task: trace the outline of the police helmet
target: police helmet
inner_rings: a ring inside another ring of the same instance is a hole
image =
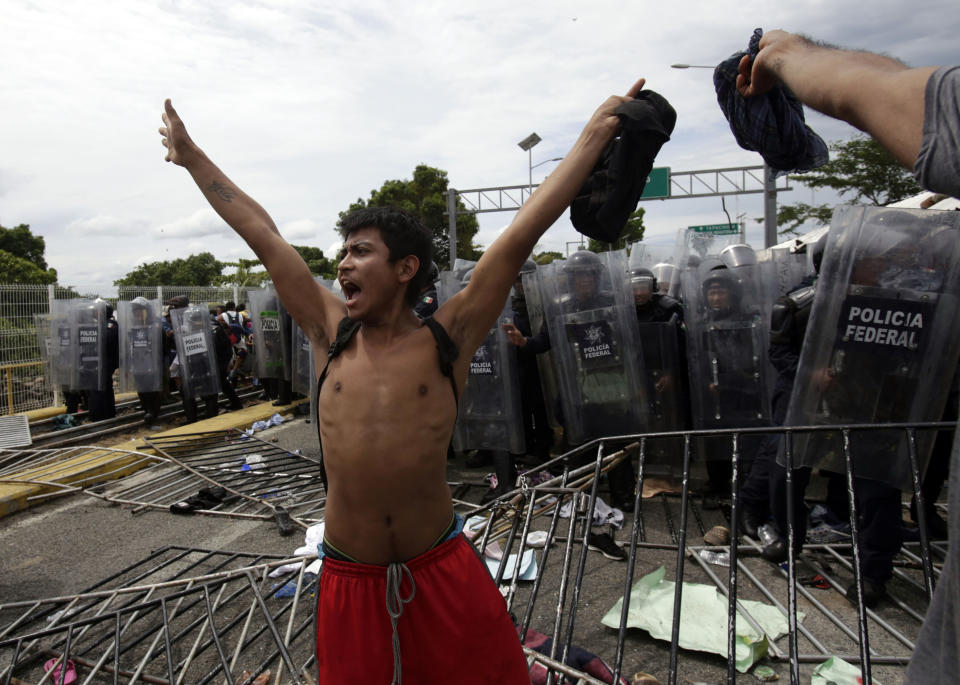
[[[537,270],[537,266],[536,262],[530,259],[527,259],[522,266],[519,272],[519,276],[535,272]]]
[[[602,263],[600,257],[596,254],[587,250],[579,250],[563,262],[563,270],[567,275],[586,274],[598,275],[602,270]]]
[[[723,266],[717,266],[708,272],[702,283],[702,291],[705,298],[710,290],[716,288],[723,288],[729,291],[731,305],[739,295],[739,290],[737,282],[733,275],[727,267]]]
[[[678,269],[674,264],[664,262],[653,265],[652,272],[657,280],[658,285],[664,286],[664,291],[669,290],[671,284],[678,278],[677,273]]]
[[[435,261],[431,261],[427,276],[427,283],[434,283],[439,279],[440,275],[440,271],[438,266]]]
[[[655,293],[659,290],[656,276],[652,270],[644,267],[636,267],[629,270],[629,275],[631,286],[645,283],[649,286],[651,293]]]
[[[476,267],[472,266],[463,272],[460,278],[460,284],[465,288],[470,281],[475,268]]]
[[[729,268],[734,268],[744,266],[751,266],[757,264],[757,259],[755,251],[749,245],[743,244],[736,244],[734,245],[729,245],[720,252],[720,260]]]

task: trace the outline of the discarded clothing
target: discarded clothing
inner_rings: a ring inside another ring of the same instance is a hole
[[[244,435],[251,436],[257,431],[261,431],[273,426],[282,424],[284,421],[283,417],[276,413],[269,418],[271,419],[258,421],[253,423],[250,429],[243,431]]]
[[[568,654],[566,665],[606,683],[613,683],[613,669],[597,655],[575,645],[571,645]],[[553,638],[529,628],[523,640],[523,646],[536,651],[549,657],[553,643]],[[530,675],[531,685],[547,685],[547,670],[542,664],[535,662],[530,667]],[[573,685],[575,681],[571,677],[567,677],[562,680],[563,685]],[[630,685],[622,676],[619,681],[619,685]],[[557,661],[561,656],[558,649]]]
[[[460,534],[402,565],[410,572],[402,574],[394,589],[401,602],[397,623],[403,684],[442,682],[483,683],[529,683],[529,673],[517,634],[502,597],[474,549]],[[384,600],[387,595],[388,567],[326,559],[319,580],[316,651],[320,684],[345,682],[390,683],[394,667],[393,628]]]
[[[786,86],[779,84],[766,93],[745,99],[736,89],[738,65],[744,55],[749,54],[752,60],[757,56],[763,31],[757,27],[750,40],[747,52],[736,52],[716,67],[713,76],[718,102],[738,143],[742,148],[758,152],[778,176],[797,171],[807,171],[820,167],[829,160],[829,152],[822,138],[806,125],[802,105],[796,97]]]
[[[585,183],[578,192],[570,208],[571,222],[579,232],[591,238],[610,243],[618,240],[630,215],[636,208],[657,154],[664,143],[668,141],[676,123],[676,112],[667,100],[654,91],[643,90],[634,99],[618,106],[615,111],[621,123],[621,134],[611,141],[600,157]]]
[[[225,501],[235,499],[228,491],[221,487],[206,487],[199,490],[197,494],[190,497],[185,500],[174,503],[169,506],[170,513],[185,515],[191,515],[196,511],[213,509]]]
[[[624,515],[622,510],[610,507],[603,499],[598,496],[595,501],[593,521],[593,526],[612,525],[618,529],[622,528],[624,521]],[[569,519],[572,507],[572,501],[570,499],[561,506],[560,517]]]
[[[684,648],[727,656],[728,602],[713,586],[683,582],[679,645]],[[662,566],[637,581],[631,591],[626,627],[645,629],[653,638],[670,641],[672,636],[675,582],[664,580],[665,570]],[[774,640],[787,633],[788,628],[786,618],[776,607],[750,600],[740,600],[741,607],[752,616],[763,632],[756,631],[738,611],[736,623],[736,669],[744,673],[768,653],[768,637]],[[623,600],[621,597],[601,620],[602,624],[619,630]],[[797,620],[802,621],[805,615],[798,611]]]

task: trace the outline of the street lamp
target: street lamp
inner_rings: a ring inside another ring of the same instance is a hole
[[[529,185],[532,185],[532,148],[543,140],[534,132],[519,142],[518,145],[521,149],[528,152],[529,170]]]
[[[710,69],[714,69],[714,66],[700,65],[694,65],[679,63],[681,64],[672,64],[670,68],[678,69],[699,68]]]
[[[531,166],[530,169],[530,184],[532,187],[532,169],[534,169],[545,164],[552,162],[562,161],[564,157],[554,157],[540,162]]]

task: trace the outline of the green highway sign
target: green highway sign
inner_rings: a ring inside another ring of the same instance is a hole
[[[723,224],[704,225],[694,226],[689,226],[688,229],[699,233],[707,233],[721,235],[738,234],[741,228],[736,224],[729,224],[725,223]]]
[[[670,167],[660,167],[658,168],[653,168],[648,176],[647,181],[641,196],[642,199],[666,198],[670,196]]]

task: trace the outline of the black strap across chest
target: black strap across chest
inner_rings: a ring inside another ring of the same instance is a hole
[[[458,357],[459,351],[456,345],[449,336],[443,326],[436,321],[431,316],[422,321],[428,328],[435,339],[441,373],[449,379],[456,404],[459,402],[457,389],[452,366]],[[346,349],[361,325],[359,321],[344,317],[338,325],[336,336],[328,350],[327,361],[319,377],[313,400],[313,406],[318,406],[320,390],[327,376],[330,364],[337,357]],[[317,416],[311,417],[317,424],[318,441],[320,441],[321,458],[321,477],[325,488],[327,488],[327,479],[325,469],[323,465],[323,451],[319,422]]]

